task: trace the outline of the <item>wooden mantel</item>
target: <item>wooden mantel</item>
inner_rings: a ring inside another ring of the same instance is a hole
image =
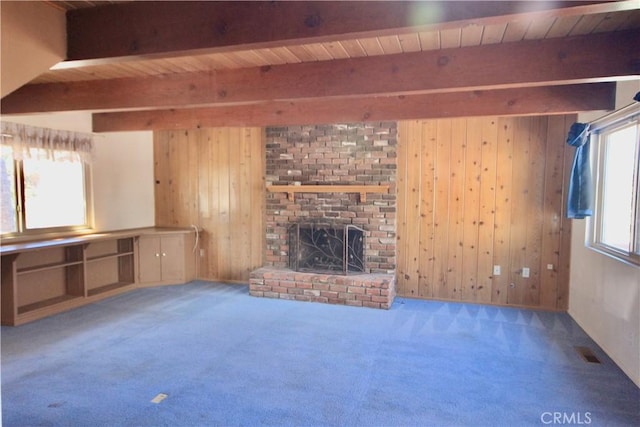
[[[366,193],[388,193],[389,185],[303,185],[269,185],[266,187],[268,192],[287,192],[289,200],[293,201],[296,193],[360,193],[360,202],[366,202]]]

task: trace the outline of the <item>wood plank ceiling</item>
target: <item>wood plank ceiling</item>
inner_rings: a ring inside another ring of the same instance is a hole
[[[470,23],[463,26],[439,30],[325,42],[301,44],[269,48],[243,50],[169,58],[137,60],[112,64],[65,69],[64,65],[40,76],[31,83],[42,83],[136,77],[189,72],[232,69],[364,57],[494,44],[575,36],[614,31],[621,31],[640,27],[640,10],[573,16],[559,16],[549,15],[532,18],[525,17],[514,21],[486,25]]]
[[[68,59],[1,100],[3,113],[85,110],[95,111],[94,126],[98,131],[173,128],[230,124],[257,125],[306,123],[317,106],[325,111],[353,109],[350,118],[374,119],[424,118],[425,111],[436,116],[458,116],[455,106],[477,102],[473,115],[506,114],[565,113],[588,109],[611,109],[613,86],[602,83],[640,77],[640,0],[625,0],[614,2],[185,2],[46,2],[68,10]],[[395,111],[369,106],[386,100],[403,103]],[[424,109],[434,101],[448,105],[452,111],[436,114],[438,109]],[[519,96],[534,99],[540,99],[523,109],[514,108]],[[598,102],[586,103],[584,93],[602,93]],[[556,93],[549,86],[573,85]],[[219,118],[210,123],[202,120],[202,116]],[[479,91],[491,91],[485,102]],[[515,90],[529,88],[526,95]],[[327,112],[322,119],[332,119]]]

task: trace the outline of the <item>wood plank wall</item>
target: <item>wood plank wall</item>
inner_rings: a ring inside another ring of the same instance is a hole
[[[199,258],[198,277],[204,279],[248,282],[250,271],[262,266],[264,250],[264,184],[265,158],[263,130],[259,128],[217,128],[208,129],[154,132],[155,209],[157,226],[188,226],[195,224],[204,230],[200,246],[204,251],[204,256]]]
[[[398,250],[398,294],[403,296],[534,307],[563,310],[567,308],[570,250],[570,221],[564,218],[566,184],[574,151],[564,143],[568,129],[576,116],[567,116],[447,119],[403,121],[399,123],[398,148],[398,223],[397,228]],[[501,265],[501,275],[493,275],[493,265]],[[523,278],[522,267],[530,268],[530,278]]]

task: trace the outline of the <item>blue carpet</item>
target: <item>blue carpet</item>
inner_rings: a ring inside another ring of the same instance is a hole
[[[419,426],[546,425],[552,420],[595,425],[640,425],[640,391],[567,314],[398,298],[390,311],[250,297],[247,287],[196,281],[187,285],[141,289],[19,327],[2,327],[2,419],[5,426],[347,426]],[[603,363],[586,363],[573,347],[589,346]],[[159,392],[168,396],[158,404],[150,402]]]

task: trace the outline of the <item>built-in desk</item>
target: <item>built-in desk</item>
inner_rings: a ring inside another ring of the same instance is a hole
[[[195,233],[193,229],[153,228],[127,230],[81,235],[0,245],[1,265],[1,321],[3,325],[18,325],[86,304],[143,286],[186,283],[196,277],[196,262]],[[146,243],[156,240],[164,245],[156,251]],[[170,265],[170,274],[162,275],[162,265]],[[158,266],[158,276],[153,275],[154,264]]]

